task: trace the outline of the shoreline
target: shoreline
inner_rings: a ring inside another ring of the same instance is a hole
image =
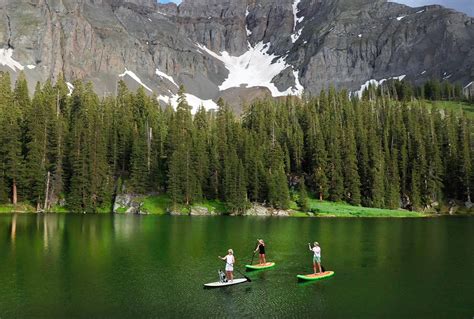
[[[276,215],[253,215],[231,214],[213,214],[203,215],[181,214],[177,214],[167,213],[163,214],[149,213],[142,213],[134,214],[110,212],[82,213],[78,212],[46,212],[24,211],[0,211],[0,216],[15,215],[106,215],[129,216],[155,216],[164,217],[168,216],[177,217],[199,218],[226,217],[236,218],[240,217],[263,218],[286,218],[290,219],[295,218],[324,219],[425,219],[467,217],[474,217],[474,214],[468,213],[460,213],[449,215],[451,214],[415,213],[417,214],[412,216],[400,215],[371,216],[363,215],[340,215],[324,213],[312,215],[308,214],[300,214],[294,215],[290,214],[286,216]]]
[[[225,203],[213,200],[207,200],[190,205],[173,205],[166,195],[135,195],[126,194],[117,196],[112,209],[111,205],[106,205],[95,212],[87,212],[89,214],[145,215],[151,215],[164,216],[168,215],[175,216],[243,216],[297,218],[432,218],[448,216],[474,216],[474,209],[459,205],[455,205],[448,210],[444,205],[425,211],[412,211],[401,209],[386,209],[355,206],[342,202],[335,202],[321,201],[310,197],[306,211],[300,208],[296,202],[291,201],[288,209],[279,209],[270,207],[257,203],[253,203],[245,210],[237,212],[232,212],[228,210]],[[15,206],[11,205],[0,205],[0,214],[85,214],[86,212],[74,212],[60,206],[53,206],[48,212],[38,211],[29,203],[21,203]]]

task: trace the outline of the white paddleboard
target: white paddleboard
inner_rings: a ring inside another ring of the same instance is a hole
[[[233,281],[223,282],[216,282],[204,284],[205,287],[214,288],[229,286],[240,284],[248,281],[244,278],[240,278],[238,279],[234,279]]]

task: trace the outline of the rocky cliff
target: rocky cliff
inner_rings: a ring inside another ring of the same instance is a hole
[[[155,93],[163,103],[174,102],[178,85],[184,84],[188,92],[188,100],[196,106],[202,103],[209,108],[215,107],[215,101],[221,96],[240,102],[245,101],[247,90],[249,98],[270,94],[274,96],[314,94],[331,84],[355,91],[368,81],[402,76],[417,83],[433,77],[448,79],[466,84],[474,80],[474,19],[461,13],[438,6],[413,8],[380,0],[186,0],[180,5],[156,3],[152,0],[0,0],[0,68],[16,74],[23,70],[32,83],[64,75],[68,81],[78,78],[93,81],[100,93],[114,93],[118,79],[124,79],[132,86],[142,86],[151,93]]]

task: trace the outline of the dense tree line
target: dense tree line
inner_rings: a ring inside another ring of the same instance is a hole
[[[53,205],[65,203],[70,210],[90,212],[110,208],[114,195],[124,190],[140,194],[167,192],[174,204],[191,204],[207,199],[217,199],[226,203],[231,210],[244,210],[252,201],[287,209],[293,192],[299,192],[298,205],[307,209],[308,192],[324,200],[348,202],[355,205],[396,208],[402,205],[422,208],[447,199],[468,200],[474,183],[474,169],[471,164],[474,154],[472,122],[462,114],[426,108],[419,102],[401,103],[385,94],[371,99],[350,99],[347,92],[330,89],[313,98],[257,101],[247,107],[240,118],[220,99],[218,111],[208,112],[202,108],[193,116],[181,88],[178,109],[160,107],[155,97],[148,96],[143,89],[131,93],[123,82],[118,82],[117,95],[99,99],[92,85],[76,81],[71,95],[65,82],[38,84],[31,99],[26,81],[22,75],[11,89],[9,73],[0,73],[0,203],[30,202],[40,210],[48,210]]]
[[[416,85],[404,80],[401,81],[397,80],[390,80],[386,81],[379,86],[369,85],[369,89],[363,92],[363,99],[370,99],[376,95],[379,97],[387,95],[394,99],[401,101],[410,101],[414,99],[423,99],[434,101],[444,100],[447,101],[461,101],[466,100],[466,96],[464,94],[462,85],[458,83],[452,83],[447,80],[440,81],[437,79],[431,79],[420,85]]]

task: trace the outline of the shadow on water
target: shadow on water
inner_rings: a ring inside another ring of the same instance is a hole
[[[299,287],[303,287],[315,285],[315,284],[326,285],[326,283],[321,283],[321,281],[329,281],[332,279],[330,278],[326,278],[324,279],[311,281],[307,281],[301,280],[296,279],[297,283]]]

